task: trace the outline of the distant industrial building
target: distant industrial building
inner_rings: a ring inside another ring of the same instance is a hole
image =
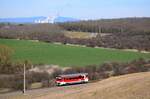
[[[54,16],[52,17],[50,16],[44,19],[35,20],[35,23],[54,23],[54,21],[56,17]]]

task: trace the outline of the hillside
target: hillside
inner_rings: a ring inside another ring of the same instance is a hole
[[[26,17],[12,18],[0,18],[0,23],[19,23],[17,24],[22,23],[35,23],[36,20],[43,20],[47,18],[43,16],[38,16],[36,17]]]
[[[46,99],[49,97],[53,98],[54,99],[77,99],[78,96],[78,99],[150,99],[150,72],[146,72],[148,73],[140,73],[127,75],[123,76],[115,77],[110,78],[96,83],[88,84],[84,86],[76,87],[73,89],[70,87],[67,88],[63,90],[59,93],[57,93],[57,91],[53,93],[53,92],[47,94],[47,95],[36,98],[37,99]],[[71,90],[71,91],[68,90],[72,89]]]
[[[50,99],[48,98],[55,99],[150,99],[150,72],[143,72],[141,73],[129,74],[127,75],[114,77],[108,78],[108,79],[93,83],[83,84],[71,86],[58,87],[43,89],[36,90],[32,90],[28,91],[26,95],[23,95],[20,93],[19,92],[15,93],[0,95],[1,99],[5,99],[7,96],[7,99]]]
[[[65,22],[75,22],[80,20],[73,18],[69,17],[57,16],[58,17],[54,16],[47,16],[49,17],[41,16],[36,16],[34,17],[24,17],[10,18],[0,18],[0,23],[14,23],[19,24],[24,23],[28,24],[27,23],[33,24],[38,23],[57,23],[62,22],[60,23]]]
[[[141,58],[149,59],[150,58],[150,54],[148,53],[141,53],[137,52],[125,51],[111,49],[97,48],[93,48],[81,46],[68,45],[54,44],[26,40],[20,40],[4,39],[0,39],[0,44],[6,45],[10,47],[14,50],[14,52],[12,56],[12,60],[15,61],[21,61],[28,60],[34,63],[41,64],[39,63],[49,64],[53,64],[63,66],[84,66],[94,64],[101,64],[107,62],[115,62],[113,61],[120,62],[126,62]]]
[[[71,89],[69,87],[66,91],[62,90],[60,94],[57,93],[57,91],[54,93],[50,93],[47,95],[37,98],[35,99],[45,99],[49,97],[54,98],[52,99],[57,99],[61,97],[63,97],[60,99],[76,99],[78,96],[78,99],[150,99],[150,72],[146,72],[148,73],[140,73],[127,75],[123,76],[115,77],[110,78],[96,83],[90,84],[73,89],[72,88],[72,92],[67,90]]]

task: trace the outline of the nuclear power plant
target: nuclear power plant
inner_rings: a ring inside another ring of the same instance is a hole
[[[44,19],[35,20],[35,23],[54,23],[54,21],[56,17],[57,16],[49,16]]]

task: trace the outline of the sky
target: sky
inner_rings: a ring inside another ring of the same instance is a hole
[[[0,0],[0,18],[5,18],[20,17],[24,17],[43,16],[55,16],[59,15],[60,16],[71,17],[81,19],[93,19],[110,18],[114,18],[133,17],[150,17],[150,0]]]

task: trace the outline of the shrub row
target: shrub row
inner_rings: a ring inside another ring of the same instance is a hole
[[[63,72],[60,72],[64,74],[76,73],[80,73],[85,72],[89,74],[90,81],[91,80],[97,80],[107,78],[112,76],[116,76],[121,75],[133,73],[142,72],[150,71],[150,61],[146,61],[142,59],[138,59],[140,60],[136,60],[129,63],[120,63],[116,62],[110,63],[106,63],[102,65],[96,66],[98,65],[93,65],[82,67],[74,67],[67,70]]]
[[[55,86],[55,77],[56,77],[61,74],[65,74],[82,73],[88,73],[88,74],[90,81],[95,80],[100,80],[111,77],[111,76],[115,76],[127,74],[133,73],[144,72],[150,71],[150,61],[142,59],[141,59],[126,63],[120,63],[116,62],[110,63],[106,63],[102,65],[91,65],[83,67],[73,67],[65,70],[65,71],[61,69],[57,69],[51,74],[50,74],[46,72],[31,72],[27,71],[26,74],[26,87],[27,89],[31,89],[31,86],[33,83],[40,82],[42,83],[42,87],[51,87]],[[16,90],[22,90],[23,88],[23,70],[22,72],[13,74],[1,74],[0,79],[0,88],[10,88]]]

